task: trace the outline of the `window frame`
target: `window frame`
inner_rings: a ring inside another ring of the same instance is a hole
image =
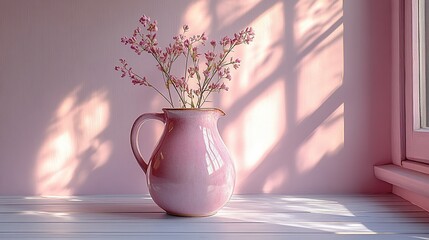
[[[419,33],[419,27],[418,23],[419,19],[419,1],[425,1],[423,0],[404,1],[405,7],[404,32],[405,42],[405,115],[405,130],[406,134],[405,155],[406,160],[411,160],[420,163],[429,164],[429,129],[421,127],[420,102],[420,84],[421,68],[424,64],[421,58],[419,42],[420,38]]]

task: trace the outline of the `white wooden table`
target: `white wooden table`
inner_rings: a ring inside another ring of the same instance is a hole
[[[429,213],[393,195],[317,196],[246,195],[234,196],[228,204],[214,216],[201,218],[186,218],[167,215],[155,205],[149,196],[119,196],[50,197],[0,197],[0,239],[214,239],[218,240],[227,239],[310,239],[314,240],[359,239],[429,239]]]

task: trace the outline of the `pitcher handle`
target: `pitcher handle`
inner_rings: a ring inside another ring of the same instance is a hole
[[[140,115],[135,121],[131,129],[130,139],[132,151],[138,163],[146,175],[148,164],[143,158],[139,148],[138,141],[138,137],[141,127],[146,121],[151,119],[155,120],[159,120],[165,124],[165,117],[164,113],[147,113]]]

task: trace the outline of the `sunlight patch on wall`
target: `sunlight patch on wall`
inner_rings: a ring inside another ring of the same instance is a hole
[[[308,139],[302,144],[298,150],[296,167],[299,173],[304,173],[312,169],[317,166],[324,157],[337,153],[344,145],[344,104],[341,104],[331,115],[316,128]]]
[[[38,155],[35,175],[36,189],[37,194],[44,195],[69,195],[73,194],[73,187],[82,184],[87,178],[91,171],[104,165],[107,161],[111,153],[112,147],[110,141],[103,140],[100,136],[107,126],[109,121],[110,110],[105,91],[99,91],[95,92],[85,99],[80,99],[80,88],[76,88],[61,102],[49,128]]]
[[[282,41],[284,29],[284,21],[283,4],[279,2],[254,19],[249,25],[256,29],[255,41],[249,46],[245,45],[236,49],[234,55],[239,56],[242,61],[242,63],[238,71],[233,71],[232,75],[233,79],[228,84],[230,87],[230,92],[222,96],[221,103],[223,108],[227,109],[233,105],[237,99],[245,97],[254,89],[268,81],[274,81],[272,74],[278,69],[285,54],[283,46],[279,43]]]
[[[236,188],[239,189],[241,185],[246,178],[260,164],[275,146],[286,131],[285,102],[285,96],[284,94],[285,84],[284,80],[279,79],[266,90],[254,98],[241,112],[241,113],[225,130],[224,138],[227,145],[235,162],[238,176]]]
[[[271,193],[277,188],[281,187],[287,179],[287,175],[286,177],[287,172],[284,169],[280,168],[270,174],[266,180],[262,189],[263,193]]]
[[[284,135],[286,128],[286,99],[285,95],[286,81],[283,77],[275,74],[281,66],[285,54],[283,45],[284,37],[284,11],[282,2],[274,2],[265,7],[252,21],[245,24],[253,27],[256,32],[255,41],[249,46],[245,45],[236,49],[235,53],[242,61],[240,69],[233,72],[232,81],[228,83],[230,89],[228,94],[223,94],[220,100],[221,108],[228,112],[234,110],[233,114],[239,114],[228,125],[223,133],[224,139],[233,158],[236,166],[237,176],[236,191],[240,191],[241,186],[245,184],[246,180],[252,173],[266,158]],[[244,8],[242,15],[235,14],[221,21],[221,26],[229,24],[241,17],[249,11],[253,11],[257,4],[250,2],[248,6]],[[271,179],[272,186],[266,186],[266,188],[274,188],[279,179]],[[245,2],[229,2],[228,5],[237,6]],[[219,8],[224,8],[220,3]],[[225,13],[219,13],[221,17]]]
[[[259,0],[236,0],[232,1],[228,0],[216,1],[216,7],[217,7],[216,11],[217,17],[222,20],[219,22],[220,28],[227,28],[235,24],[238,20],[244,16],[250,11],[256,7],[256,6],[262,2]],[[263,15],[264,13],[260,14]]]
[[[190,6],[186,9],[183,15],[183,19],[182,24],[188,24],[190,28],[189,31],[188,36],[191,36],[195,34],[201,34],[204,32],[208,35],[211,28],[212,20],[210,10],[211,9],[210,5],[210,1],[201,0],[199,1],[195,1],[191,2]]]
[[[316,2],[310,1],[301,1],[296,5],[297,19],[294,26],[296,45],[298,49],[299,62],[297,67],[298,85],[297,123],[301,122],[317,110],[343,83],[344,59],[344,54],[338,54],[344,52],[343,39],[342,8],[342,1],[320,1]]]
[[[319,39],[321,34],[329,32],[332,26],[336,26],[335,24],[343,15],[343,0],[321,0],[317,1],[311,0],[301,0],[296,3],[295,9],[296,19],[294,23],[294,39],[299,52],[312,45],[316,42],[320,42]]]

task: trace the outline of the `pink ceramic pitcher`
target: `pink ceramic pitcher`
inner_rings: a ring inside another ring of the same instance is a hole
[[[233,192],[235,181],[235,173],[234,166],[227,149],[218,132],[217,123],[219,117],[225,115],[220,109],[163,109],[163,113],[146,113],[137,118],[131,130],[131,144],[132,150],[139,164],[145,173],[149,190],[154,202],[169,214],[183,216],[205,216],[214,214],[227,203]],[[141,125],[150,119],[162,121],[165,125],[163,133],[149,161],[144,160],[139,150],[138,137]]]

